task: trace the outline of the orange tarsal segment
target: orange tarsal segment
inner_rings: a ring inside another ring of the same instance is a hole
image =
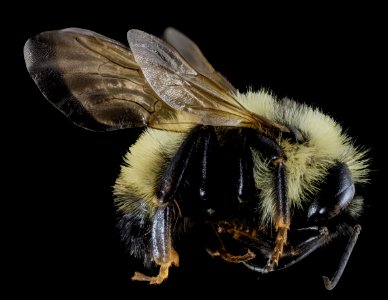
[[[280,259],[282,255],[284,246],[285,245],[287,244],[287,237],[290,226],[290,222],[286,222],[281,218],[275,223],[275,227],[277,231],[276,241],[275,242],[275,246],[272,252],[271,258],[267,264],[266,268],[270,271],[272,271],[275,266],[277,266]]]
[[[156,276],[151,276],[143,275],[145,274],[139,272],[135,272],[134,276],[131,279],[135,281],[147,281],[151,284],[160,284],[165,280],[168,278],[169,273],[169,269],[172,265],[179,266],[179,256],[177,252],[173,249],[171,249],[170,258],[171,259],[166,262],[156,262],[159,266],[160,264],[159,274]]]
[[[238,263],[245,262],[252,259],[256,257],[255,253],[249,250],[247,250],[247,253],[243,255],[233,255],[228,252],[223,248],[213,252],[208,249],[207,248],[207,252],[212,256],[219,256],[223,259],[228,262],[234,263]]]

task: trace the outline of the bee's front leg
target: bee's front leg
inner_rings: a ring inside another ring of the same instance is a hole
[[[274,201],[273,205],[275,209],[273,221],[277,233],[275,242],[275,246],[269,259],[267,264],[264,269],[268,272],[272,271],[278,264],[283,252],[284,247],[287,243],[287,238],[290,227],[291,220],[290,213],[290,209],[287,196],[287,182],[285,164],[286,158],[280,146],[273,140],[256,132],[249,136],[251,144],[254,148],[259,149],[264,156],[270,159],[273,170],[274,186]]]
[[[288,232],[290,228],[291,219],[290,216],[290,210],[288,201],[287,196],[286,180],[284,162],[284,157],[279,157],[274,160],[273,161],[275,177],[275,183],[274,181],[276,198],[275,203],[276,207],[275,228],[277,232],[275,244],[271,257],[268,262],[265,268],[266,270],[271,271],[277,266],[282,255],[284,247],[287,243]]]

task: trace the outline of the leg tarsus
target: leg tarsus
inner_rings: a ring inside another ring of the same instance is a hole
[[[136,272],[132,278],[132,280],[143,281],[147,281],[151,284],[159,284],[168,278],[169,270],[171,265],[179,266],[179,256],[172,245],[172,224],[176,218],[174,202],[165,206],[159,207],[156,211],[153,217],[153,221],[151,229],[151,242],[152,256],[155,263],[160,266],[159,273],[157,276],[148,276],[138,272]]]
[[[230,233],[234,238],[238,231],[234,230],[232,225],[227,222],[220,222],[217,224],[209,224],[209,232],[211,235],[211,239],[214,244],[212,248],[207,247],[207,252],[212,256],[218,256],[228,262],[238,263],[246,261],[253,259],[257,255],[248,249],[246,254],[240,255],[233,255],[227,251],[223,242],[219,234],[220,233]]]
[[[214,252],[207,249],[207,252],[212,256],[219,256],[224,260],[228,262],[237,263],[245,262],[252,259],[256,257],[255,253],[254,253],[248,249],[246,254],[242,255],[233,255],[228,252],[223,248],[220,249]]]
[[[135,272],[133,277],[131,279],[134,281],[146,281],[150,283],[148,284],[161,284],[164,280],[168,278],[169,269],[170,265],[166,264],[160,266],[159,272],[157,276],[148,276],[144,274],[139,272]]]
[[[169,269],[172,265],[179,266],[179,256],[177,252],[173,249],[171,249],[171,260],[165,263],[161,263],[160,266],[159,272],[157,276],[149,276],[139,272],[135,272],[133,277],[131,279],[134,281],[146,281],[150,283],[148,284],[160,284],[165,280],[168,278],[169,273]]]
[[[271,258],[269,260],[267,264],[264,268],[267,272],[271,272],[278,264],[281,257],[282,256],[284,247],[287,243],[287,237],[289,229],[289,224],[285,223],[278,226],[277,233],[276,241],[275,242],[275,246],[272,252]]]

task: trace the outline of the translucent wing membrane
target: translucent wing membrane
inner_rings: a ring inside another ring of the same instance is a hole
[[[115,41],[91,31],[74,28],[64,30],[44,32],[28,40],[24,48],[25,61],[30,74],[46,98],[75,123],[84,128],[92,130],[109,130],[148,125],[152,127],[163,126],[159,123],[167,123],[176,118],[175,111],[160,100],[148,86],[129,48]]]
[[[131,127],[145,126],[173,131],[185,131],[196,124],[204,124],[216,126],[234,126],[255,127],[259,129],[284,129],[283,127],[245,109],[234,97],[235,89],[218,73],[211,66],[196,45],[182,34],[171,28],[166,31],[166,37],[173,46],[153,36],[138,30],[128,31],[129,48],[118,42],[91,31],[75,28],[64,29],[64,30],[44,32],[28,40],[24,48],[24,55],[28,71],[46,98],[76,124],[84,128],[97,131],[119,129]]]
[[[232,96],[236,93],[236,90],[231,83],[224,78],[218,71],[217,73],[204,56],[197,45],[191,40],[183,34],[177,30],[169,26],[165,31],[163,35],[164,40],[165,40],[176,49],[189,64],[197,71],[203,75],[211,79],[221,87]]]
[[[270,121],[247,110],[233,97],[234,89],[226,89],[226,81],[216,73],[193,43],[185,37],[175,32],[166,34],[177,49],[183,52],[183,57],[173,47],[156,37],[139,30],[129,30],[128,35],[128,40],[135,59],[140,66],[147,81],[158,96],[169,105],[177,110],[191,113],[200,117],[200,123],[215,126],[240,126],[255,127],[267,129],[283,129],[283,127]],[[185,60],[184,56],[193,64],[191,65]],[[191,66],[196,65],[198,70]]]

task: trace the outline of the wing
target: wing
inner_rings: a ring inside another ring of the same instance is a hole
[[[170,45],[156,37],[139,30],[130,30],[127,35],[130,47],[136,61],[139,65],[147,81],[153,90],[165,103],[179,111],[188,112],[199,117],[201,124],[217,126],[231,126],[254,127],[264,132],[269,129],[288,131],[285,127],[253,113],[244,108],[233,96],[234,90],[225,86],[225,82],[214,70],[192,42],[176,33],[172,34],[173,38],[168,38],[183,54],[181,55]],[[183,57],[187,58],[187,62]]]
[[[228,81],[218,72],[213,68],[204,56],[199,48],[195,43],[182,33],[174,28],[170,27],[165,30],[163,34],[163,38],[178,51],[181,56],[197,71],[203,75],[211,79],[215,82],[232,96],[237,92],[234,86]]]
[[[41,91],[47,99],[78,126],[95,131],[110,130],[147,125],[151,127],[179,131],[184,131],[194,123],[198,123],[199,119],[192,115],[179,113],[164,103],[150,88],[143,75],[129,48],[120,43],[91,31],[73,28],[63,30],[44,32],[28,40],[24,48],[24,55],[27,68],[31,76]]]

